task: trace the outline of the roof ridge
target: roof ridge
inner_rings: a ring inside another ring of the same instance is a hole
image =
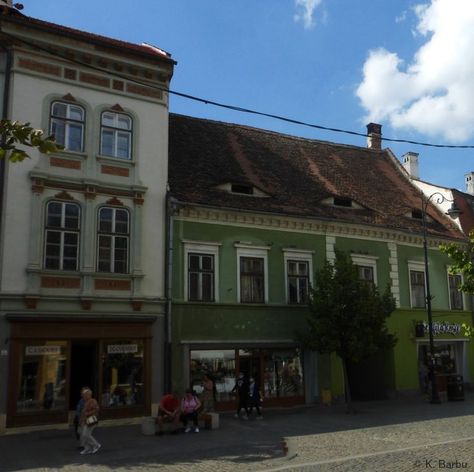
[[[362,151],[367,151],[371,153],[386,153],[388,148],[379,150],[353,144],[338,143],[330,141],[299,136],[254,126],[211,119],[198,117],[176,113],[171,113],[170,111],[169,115],[193,120],[211,123],[231,128],[238,128],[264,134],[275,135],[292,140],[333,146],[339,148],[343,147],[344,148],[356,149]]]

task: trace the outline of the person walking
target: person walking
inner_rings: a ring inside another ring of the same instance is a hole
[[[252,413],[254,406],[256,409],[257,415],[257,419],[263,419],[260,407],[261,401],[261,397],[259,387],[257,383],[254,378],[250,378],[249,389],[249,396],[248,413],[249,417]]]
[[[82,387],[80,393],[80,398],[77,403],[76,406],[74,420],[74,428],[77,441],[78,439],[79,441],[81,436],[80,431],[80,419],[81,415],[84,405],[83,391],[89,387]]]
[[[184,398],[182,399],[181,408],[182,413],[181,416],[181,420],[185,428],[185,433],[189,433],[192,428],[187,426],[189,420],[192,420],[194,425],[194,432],[199,434],[198,419],[198,411],[201,406],[201,403],[197,397],[192,389],[187,389]]]
[[[248,420],[248,410],[249,388],[249,383],[247,377],[241,372],[238,377],[234,386],[231,392],[237,392],[238,399],[238,403],[237,410],[234,416],[236,419],[240,418],[240,413],[243,408],[245,413],[243,419]]]
[[[92,391],[88,388],[85,389],[84,388],[82,394],[84,401],[84,405],[81,414],[79,423],[81,428],[81,445],[84,447],[80,454],[94,454],[101,448],[101,444],[91,435],[97,426],[98,420],[99,406],[97,402],[92,396]]]

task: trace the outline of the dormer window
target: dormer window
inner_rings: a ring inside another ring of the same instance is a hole
[[[352,200],[348,198],[342,197],[334,197],[334,201],[333,202],[335,206],[350,207],[352,207]]]
[[[421,210],[417,209],[413,209],[411,213],[411,217],[414,219],[418,219],[421,220],[423,219],[423,215]]]
[[[254,191],[253,187],[248,185],[242,184],[231,184],[231,192],[234,193],[249,195],[253,195]]]

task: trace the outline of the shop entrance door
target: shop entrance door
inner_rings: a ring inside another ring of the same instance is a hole
[[[240,354],[239,359],[239,372],[243,372],[246,375],[247,379],[254,378],[258,385],[261,385],[261,355],[250,355],[248,356]]]
[[[69,410],[75,410],[78,401],[80,397],[80,391],[82,387],[87,386],[93,390],[95,398],[98,398],[97,385],[98,387],[98,376],[97,341],[73,341],[71,344],[71,357],[70,378],[69,401]]]

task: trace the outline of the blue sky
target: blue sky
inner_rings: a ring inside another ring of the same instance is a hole
[[[136,43],[147,42],[167,50],[177,62],[171,89],[220,102],[280,115],[324,126],[365,133],[368,121],[382,123],[385,137],[455,145],[474,145],[474,2],[469,0],[388,1],[384,0],[144,0],[140,2],[101,0],[24,0],[24,14],[56,23]],[[464,174],[474,170],[474,150],[440,149],[384,142],[399,158],[409,150],[420,154],[420,178],[441,185],[464,190]],[[226,110],[172,96],[170,106],[172,112],[243,124],[311,138],[365,146],[365,138],[318,130]]]

